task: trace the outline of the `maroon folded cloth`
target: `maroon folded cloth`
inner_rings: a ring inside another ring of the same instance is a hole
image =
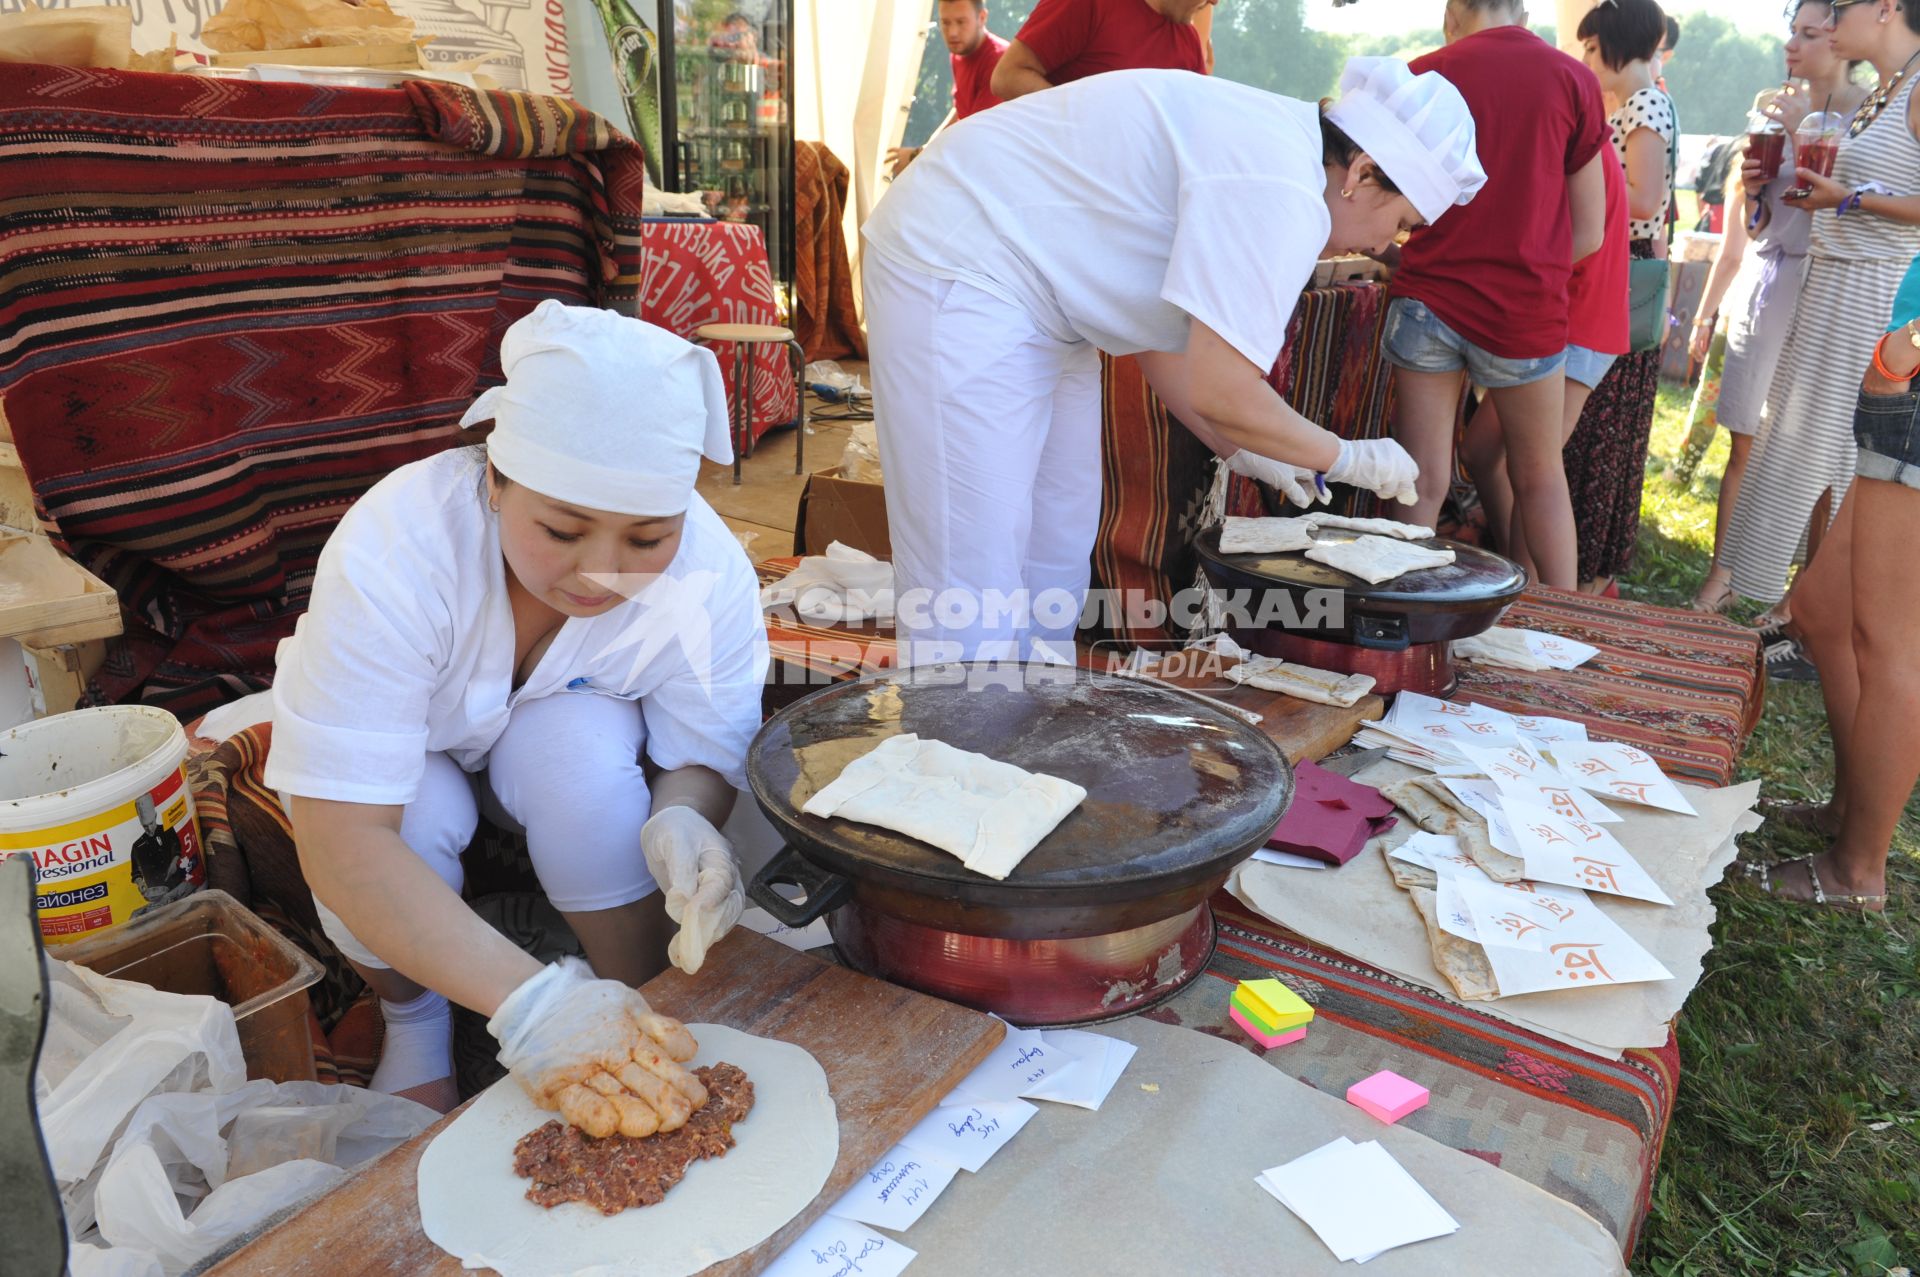
[[[1368,840],[1391,829],[1396,823],[1393,804],[1374,789],[1304,760],[1295,768],[1295,795],[1285,815],[1265,844],[1270,848],[1326,861],[1338,867],[1357,856]]]

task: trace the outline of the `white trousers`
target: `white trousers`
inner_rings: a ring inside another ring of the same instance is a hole
[[[1099,353],[1087,342],[1061,342],[1040,331],[1024,311],[968,284],[930,277],[869,253],[863,274],[875,414],[900,610],[897,620],[903,664],[949,659],[1071,659],[1071,642],[1087,588],[1101,505]]]
[[[657,889],[641,850],[640,831],[650,813],[650,795],[640,761],[646,737],[639,702],[565,692],[519,704],[489,755],[484,779],[500,809],[525,831],[536,876],[553,905],[564,913],[610,909],[641,899]],[[444,753],[429,753],[419,793],[402,813],[400,832],[408,847],[457,893],[465,881],[460,856],[475,835],[481,808],[474,778]],[[324,931],[346,958],[373,969],[391,966],[352,934],[316,895],[315,903]]]

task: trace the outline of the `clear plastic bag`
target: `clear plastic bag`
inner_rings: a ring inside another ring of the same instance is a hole
[[[230,1007],[212,998],[169,994],[49,959],[51,1002],[47,1038],[34,1085],[41,1123],[60,1188],[74,1251],[69,1270],[77,1277],[148,1277],[177,1274],[277,1211],[330,1187],[352,1167],[381,1154],[429,1126],[438,1117],[431,1109],[395,1096],[315,1082],[248,1082]]]

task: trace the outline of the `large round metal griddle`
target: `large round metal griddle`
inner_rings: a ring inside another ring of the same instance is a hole
[[[1309,634],[1324,640],[1380,647],[1437,642],[1479,634],[1492,626],[1526,587],[1526,573],[1517,563],[1489,551],[1449,539],[1433,538],[1411,544],[1454,551],[1454,563],[1412,572],[1377,585],[1306,557],[1304,550],[1278,554],[1221,554],[1219,526],[1204,531],[1195,544],[1207,575],[1219,591],[1249,591],[1254,598],[1277,589],[1302,602],[1309,591],[1336,591],[1344,604],[1330,609],[1299,606],[1292,610],[1302,622],[1275,626],[1291,633]],[[1330,529],[1320,534],[1322,541],[1352,541],[1360,534]]]
[[[1291,769],[1279,748],[1256,728],[1174,688],[1063,667],[948,664],[879,673],[811,695],[770,719],[750,745],[746,772],[756,800],[792,849],[823,869],[896,893],[960,906],[987,906],[989,916],[1012,910],[1099,906],[1166,897],[1178,889],[1216,880],[1266,840],[1286,809],[1294,788]],[[954,855],[878,826],[802,814],[801,807],[848,763],[886,738],[905,731],[1081,784],[1089,796],[1000,882],[966,869]]]

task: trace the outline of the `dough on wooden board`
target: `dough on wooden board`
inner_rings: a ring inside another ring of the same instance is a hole
[[[689,1068],[725,1061],[744,1069],[755,1088],[755,1108],[734,1130],[736,1145],[722,1158],[695,1162],[662,1202],[609,1217],[582,1201],[545,1209],[525,1198],[530,1183],[512,1170],[517,1140],[555,1116],[534,1106],[510,1076],[493,1085],[428,1145],[416,1173],[424,1235],[470,1268],[489,1268],[507,1277],[686,1277],[762,1243],[807,1207],[824,1187],[839,1155],[839,1120],[823,1069],[810,1053],[796,1045],[712,1024],[688,1024],[700,1047]]]
[[[967,868],[1001,880],[1086,797],[1086,791],[1076,784],[908,733],[890,737],[851,764],[801,808],[808,815],[847,819],[884,827],[926,842],[961,859]]]
[[[1226,671],[1227,677],[1235,682],[1313,702],[1344,708],[1352,706],[1373,689],[1376,681],[1373,676],[1362,674],[1342,674],[1265,656],[1250,654]]]
[[[1305,551],[1306,557],[1378,585],[1410,572],[1452,564],[1456,558],[1452,550],[1438,550],[1412,545],[1391,537],[1363,535],[1349,542],[1319,541]]]

